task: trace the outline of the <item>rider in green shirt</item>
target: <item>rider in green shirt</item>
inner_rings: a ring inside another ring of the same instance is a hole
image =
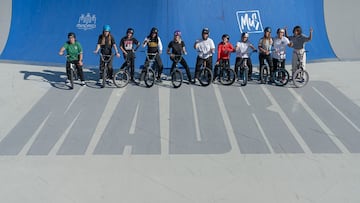
[[[70,63],[74,63],[76,65],[76,69],[81,81],[81,85],[85,85],[83,70],[83,53],[81,44],[76,40],[76,36],[75,33],[71,32],[69,33],[68,34],[68,40],[61,48],[59,52],[59,55],[63,55],[65,51],[67,55],[66,68],[67,79],[66,82],[68,84],[70,83],[69,78],[70,80]]]

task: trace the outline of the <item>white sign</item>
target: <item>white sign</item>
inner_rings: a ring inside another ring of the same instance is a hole
[[[84,31],[94,29],[96,28],[96,16],[97,15],[88,13],[85,15],[86,14],[81,14],[79,18],[78,23],[76,25],[77,28]]]
[[[258,33],[263,32],[263,27],[261,21],[260,14],[259,10],[251,10],[247,11],[237,11],[236,14],[238,22],[238,25],[241,33],[245,32],[250,33]]]

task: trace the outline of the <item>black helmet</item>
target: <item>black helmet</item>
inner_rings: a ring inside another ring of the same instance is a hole
[[[69,32],[68,34],[68,38],[71,37],[77,38],[76,37],[76,36],[74,32]]]
[[[126,33],[129,33],[134,34],[134,29],[132,28],[128,28]]]
[[[266,27],[264,30],[264,32],[271,32],[271,28],[270,27]]]
[[[230,37],[228,34],[223,34],[222,37],[222,39],[227,38],[229,41]]]
[[[302,31],[302,28],[298,25],[293,28],[293,32],[294,34],[296,29],[297,31],[297,28],[300,32],[301,35]]]
[[[247,32],[243,32],[241,35],[241,38],[248,37],[249,37],[249,34]]]
[[[158,29],[155,27],[154,26],[151,30],[151,33],[158,33]]]
[[[209,34],[209,29],[207,28],[203,28],[202,33],[203,34]]]

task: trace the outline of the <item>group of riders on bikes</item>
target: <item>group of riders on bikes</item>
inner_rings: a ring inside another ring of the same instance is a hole
[[[210,32],[208,28],[203,28],[201,34],[201,38],[195,41],[194,46],[198,54],[196,59],[195,72],[192,79],[189,67],[183,55],[187,54],[185,44],[181,37],[181,30],[174,31],[174,38],[168,45],[166,51],[169,55],[172,62],[170,73],[172,73],[179,63],[185,70],[189,83],[197,83],[198,81],[203,85],[201,79],[204,75],[203,68],[210,70],[210,83],[215,81],[223,76],[224,71],[219,71],[224,68],[232,71],[239,81],[240,75],[246,74],[247,80],[252,80],[252,64],[250,55],[254,52],[258,52],[260,68],[264,66],[266,61],[269,68],[269,76],[273,75],[277,68],[283,68],[285,71],[286,47],[293,47],[292,64],[292,72],[293,78],[295,72],[299,67],[297,62],[302,61],[302,69],[305,70],[306,58],[305,47],[305,43],[311,41],[313,29],[310,29],[309,37],[304,35],[300,26],[293,27],[293,36],[288,36],[286,28],[278,28],[276,37],[271,37],[271,28],[267,26],[264,30],[264,35],[259,41],[257,48],[248,41],[249,34],[245,32],[241,34],[241,40],[236,43],[234,47],[230,42],[230,36],[227,34],[222,35],[222,40],[217,47],[217,54],[216,63],[213,71],[213,56],[216,48],[214,42],[209,36]],[[99,83],[106,82],[102,80],[114,81],[114,75],[112,62],[113,56],[120,57],[120,50],[125,60],[120,70],[127,68],[128,80],[135,82],[134,72],[135,66],[135,52],[142,44],[134,37],[134,29],[128,28],[124,37],[120,40],[119,51],[109,25],[104,25],[103,32],[99,35],[97,46],[93,53],[100,54],[100,76]],[[65,51],[67,56],[66,69],[67,78],[66,83],[70,83],[71,71],[71,64],[74,64],[76,73],[81,81],[81,85],[85,85],[85,80],[83,72],[83,52],[81,44],[77,41],[75,33],[71,32],[68,35],[68,39],[60,49],[59,55],[64,55]],[[145,64],[151,62],[156,65],[156,73],[154,70],[154,79],[160,82],[162,81],[163,64],[160,56],[163,50],[162,42],[158,34],[159,32],[157,28],[153,27],[148,35],[142,43],[143,47],[147,47]],[[236,56],[234,71],[230,67],[230,54],[235,52]],[[244,66],[248,69],[245,73],[243,70]],[[273,82],[272,77],[269,77],[269,82]],[[107,61],[103,58],[107,56]]]

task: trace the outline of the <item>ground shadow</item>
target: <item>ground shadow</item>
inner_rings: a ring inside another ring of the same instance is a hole
[[[65,84],[66,79],[66,75],[65,70],[63,71],[59,71],[44,69],[46,70],[40,71],[31,71],[23,70],[19,72],[24,75],[23,76],[24,81],[25,80],[29,80],[49,83],[51,86],[60,89],[67,90],[71,89]],[[99,77],[99,71],[94,69],[84,69],[84,75],[87,87],[88,86],[94,87],[98,88],[97,81]],[[80,81],[76,81],[74,85],[80,85]]]

